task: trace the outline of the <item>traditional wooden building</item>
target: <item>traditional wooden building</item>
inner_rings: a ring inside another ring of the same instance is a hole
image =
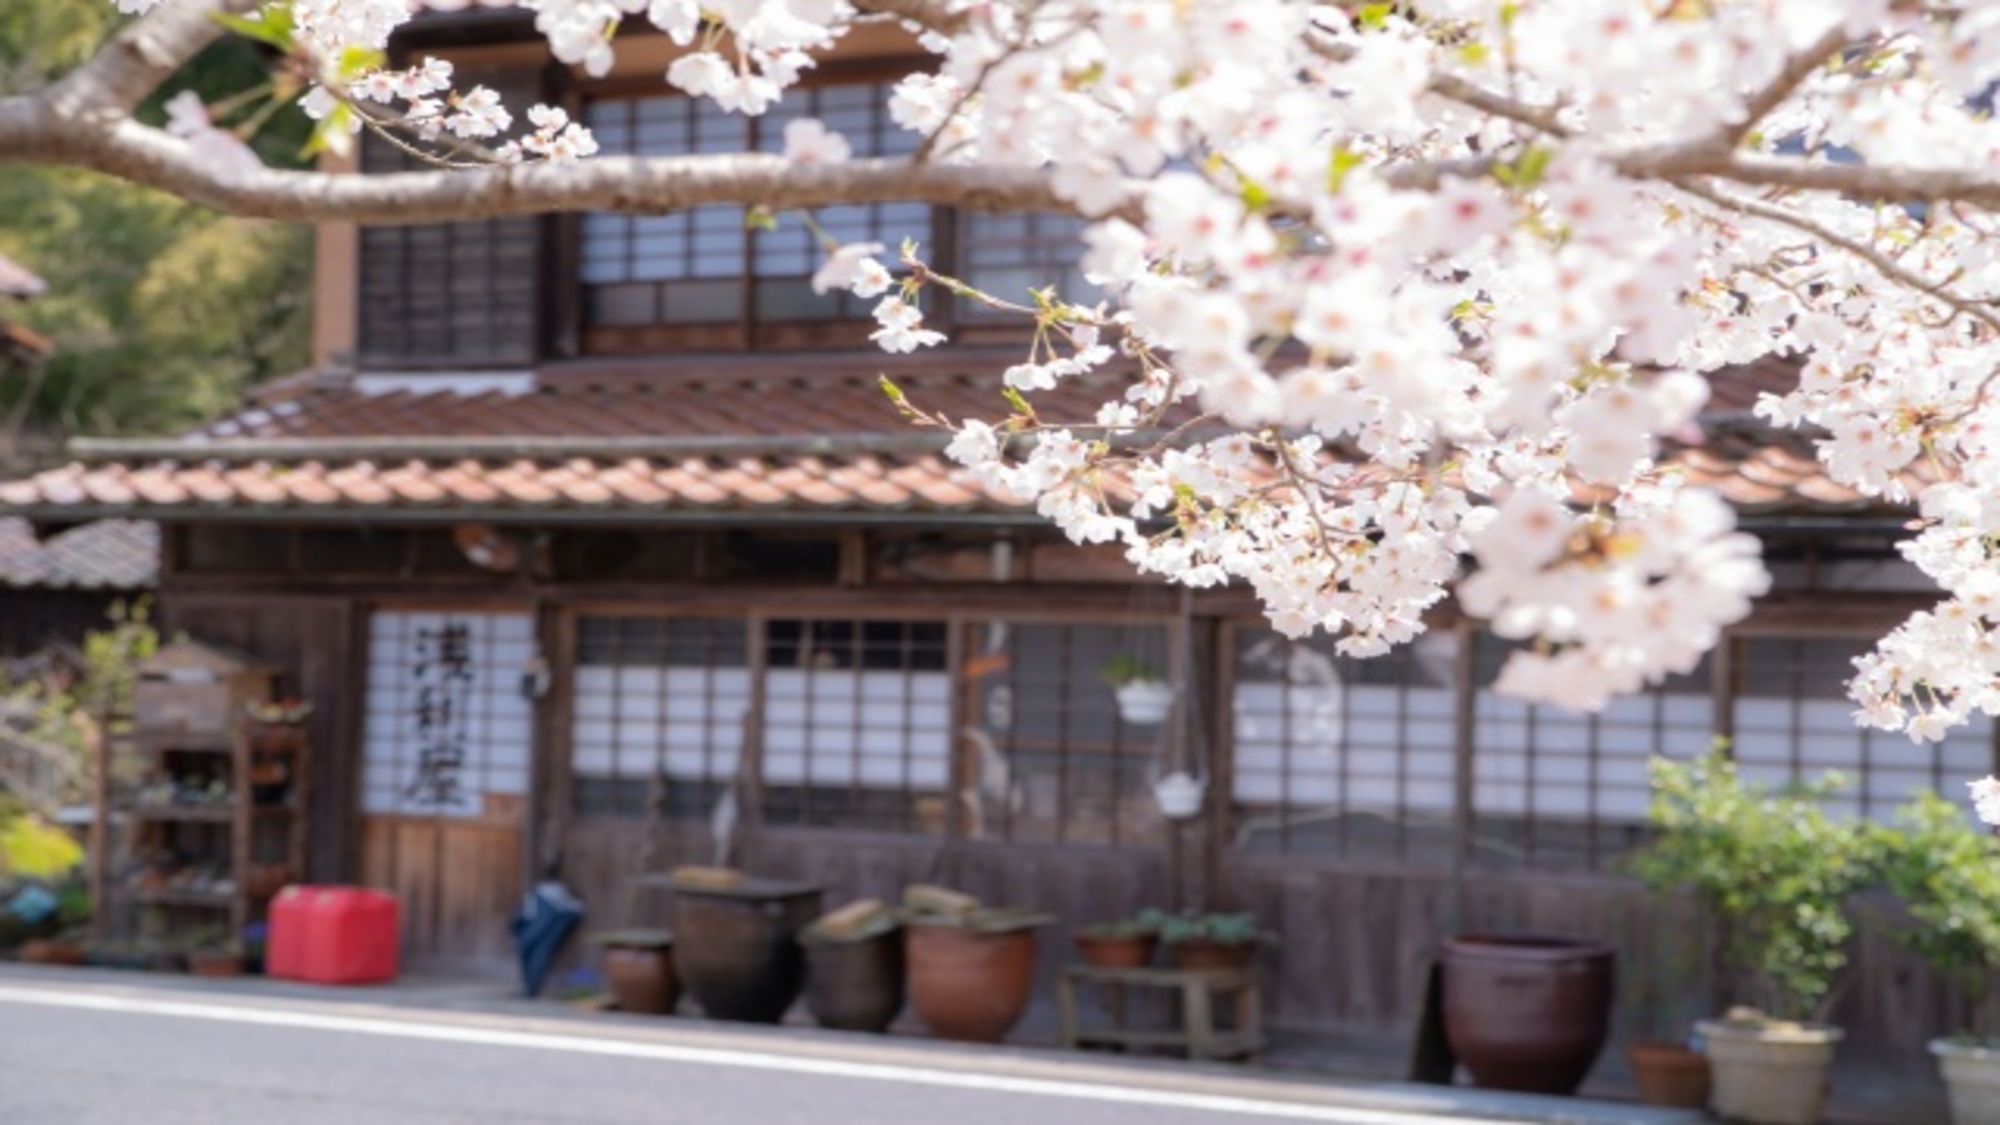
[[[1116,554],[1070,548],[1026,509],[960,478],[932,434],[906,427],[874,386],[878,372],[953,417],[998,413],[997,373],[1025,340],[967,305],[935,310],[953,343],[923,356],[886,357],[867,347],[864,304],[808,292],[820,251],[798,223],[753,230],[738,207],[706,207],[683,215],[520,218],[425,227],[320,230],[318,368],[258,392],[233,415],[172,441],[76,443],[74,462],[0,488],[0,504],[35,519],[148,518],[165,528],[159,597],[165,623],[279,663],[317,704],[313,877],[386,885],[404,899],[408,950],[418,962],[493,963],[505,956],[504,919],[530,875],[555,860],[606,925],[623,921],[626,879],[674,863],[714,860],[823,881],[835,899],[934,880],[1085,923],[1153,904],[1248,908],[1275,930],[1268,1010],[1277,1026],[1407,1035],[1435,941],[1454,930],[1529,929],[1607,936],[1626,951],[1622,1028],[1636,1035],[1654,1013],[1691,1017],[1711,1003],[1685,906],[1654,903],[1618,866],[1643,833],[1649,754],[1696,755],[1723,733],[1755,777],[1847,771],[1852,812],[1879,816],[1913,790],[1989,773],[1997,755],[1990,724],[1928,749],[1855,728],[1840,689],[1852,655],[1916,604],[1919,585],[1890,548],[1902,520],[1829,482],[1799,442],[1763,433],[1749,415],[1760,372],[1720,380],[1706,443],[1673,455],[1691,479],[1721,489],[1768,546],[1779,588],[1696,672],[1588,717],[1523,705],[1487,692],[1505,645],[1448,616],[1419,644],[1370,662],[1275,636],[1241,591],[1185,593],[1134,578]],[[667,45],[635,35],[613,76],[594,82],[546,64],[514,15],[477,10],[431,24],[466,76],[567,101],[613,153],[773,149],[789,114],[820,116],[865,155],[909,149],[884,110],[881,59],[910,45],[872,27],[774,117],[749,122],[672,93],[654,79]],[[819,221],[838,239],[890,242],[918,229],[949,271],[1001,289],[1069,279],[1074,223],[1057,217],[964,215],[917,204],[832,208]],[[1939,988],[1869,931],[1842,1014],[1853,1040],[1903,1062],[1946,1025]],[[1121,655],[1165,669],[1181,689],[1166,723],[1126,722],[1099,672]],[[1178,769],[1206,784],[1199,816],[1163,819],[1151,783]]]

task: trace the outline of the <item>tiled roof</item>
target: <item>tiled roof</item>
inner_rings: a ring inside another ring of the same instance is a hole
[[[1020,505],[964,479],[941,454],[945,434],[904,424],[875,382],[881,357],[791,361],[775,372],[771,362],[710,361],[694,372],[605,368],[528,380],[442,376],[299,378],[255,398],[241,411],[148,456],[84,460],[0,486],[0,507],[46,515],[84,511],[179,518],[233,512],[423,517],[427,514],[648,516],[722,510],[744,513],[844,512],[892,517],[1022,513]],[[1006,411],[992,377],[918,372],[894,376],[915,403],[955,418]],[[1059,400],[1047,405],[1050,418],[1086,419],[1088,390],[1080,387],[1068,416]],[[420,389],[455,384],[466,393]]]
[[[885,366],[918,406],[956,418],[1004,414],[994,375],[1008,359],[960,352],[954,356],[977,374],[939,372],[936,356],[900,360],[864,353],[814,357],[716,357],[507,375],[303,376],[267,389],[236,414],[170,444],[106,446],[77,462],[0,486],[0,507],[43,516],[133,515],[174,520],[219,515],[400,518],[646,518],[697,513],[947,519],[984,514],[1027,518],[1025,507],[968,479],[941,455],[941,432],[903,424],[875,384]],[[1803,436],[1771,434],[1745,420],[1758,391],[1780,387],[1789,373],[1765,366],[1717,379],[1718,422],[1705,443],[1670,454],[1694,482],[1711,486],[1745,512],[1881,511],[1883,504],[1828,481]],[[1086,421],[1101,388],[1067,385],[1063,393],[1038,396],[1037,407],[1049,421]]]
[[[158,580],[159,537],[156,523],[114,519],[94,521],[39,540],[28,520],[16,517],[0,517],[0,587],[99,590],[136,590],[152,588]]]

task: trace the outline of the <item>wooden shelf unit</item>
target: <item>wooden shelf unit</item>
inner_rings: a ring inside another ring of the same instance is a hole
[[[224,942],[240,942],[248,926],[266,918],[270,898],[283,886],[304,876],[311,750],[304,720],[268,722],[250,716],[249,706],[267,702],[278,679],[275,671],[228,651],[190,643],[170,646],[142,665],[130,715],[105,718],[100,739],[91,874],[97,939],[146,939],[171,948],[212,930]]]

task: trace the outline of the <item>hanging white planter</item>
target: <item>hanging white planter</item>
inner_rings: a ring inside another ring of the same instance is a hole
[[[1173,688],[1163,680],[1134,679],[1117,686],[1115,691],[1120,717],[1126,723],[1136,725],[1156,725],[1165,721],[1171,711],[1175,696]]]
[[[1185,819],[1197,815],[1202,807],[1206,783],[1184,771],[1175,771],[1160,778],[1154,785],[1154,795],[1163,815],[1169,819]]]

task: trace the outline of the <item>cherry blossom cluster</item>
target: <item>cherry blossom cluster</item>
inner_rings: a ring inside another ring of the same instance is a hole
[[[2000,226],[1963,172],[1999,163],[2000,4],[1898,0],[1428,0],[1415,4],[1117,0],[526,0],[557,58],[600,76],[613,67],[616,29],[643,17],[680,46],[666,82],[738,112],[763,113],[856,22],[890,8],[937,60],[897,82],[887,111],[923,138],[917,159],[1039,173],[1089,222],[1079,248],[1091,292],[984,293],[933,271],[915,246],[832,245],[812,285],[877,298],[875,342],[898,353],[944,342],[923,320],[926,289],[1013,312],[1034,328],[1028,353],[996,374],[993,418],[946,418],[903,401],[918,421],[950,427],[949,453],[969,474],[1037,508],[1077,541],[1121,544],[1135,565],[1190,585],[1245,584],[1286,633],[1333,632],[1357,655],[1411,640],[1448,596],[1520,645],[1500,684],[1529,698],[1585,708],[1688,668],[1769,582],[1728,506],[1679,477],[1675,450],[1701,442],[1704,399],[1747,364],[1774,356],[1801,371],[1795,387],[1756,408],[1814,445],[1830,479],[1866,499],[1919,505],[1922,525],[1903,551],[1941,586],[1941,602],[1905,623],[1856,669],[1858,721],[1930,740],[1975,713],[2000,714]],[[289,0],[319,59],[383,44],[408,0]],[[351,97],[393,96],[476,131],[505,111],[472,95],[442,100],[422,70],[356,79]],[[572,159],[595,147],[565,117],[539,110],[523,153]],[[839,164],[849,146],[814,122],[788,125],[785,155],[799,166]]]
[[[546,36],[556,57],[597,77],[609,73],[614,60],[612,36],[624,20],[641,15],[680,46],[696,48],[679,56],[666,71],[666,81],[690,94],[711,98],[726,108],[757,115],[772,106],[814,61],[812,53],[830,47],[857,12],[842,0],[580,0],[525,0],[522,6],[536,11],[536,27]]]

